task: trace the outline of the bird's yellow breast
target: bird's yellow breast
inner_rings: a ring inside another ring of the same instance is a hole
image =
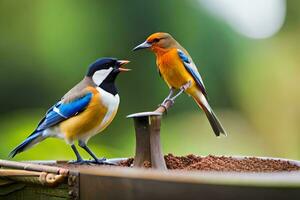
[[[195,82],[193,78],[186,69],[178,55],[177,48],[176,50],[175,48],[163,54],[157,54],[157,65],[162,76],[165,81],[168,85],[170,87],[172,87],[178,89],[189,81],[191,81],[192,85],[192,88],[195,84]]]
[[[86,109],[81,113],[62,122],[60,125],[61,132],[64,134],[66,140],[71,141],[75,140],[75,139],[87,137],[85,134],[91,134],[90,131],[98,127],[102,122],[102,121],[106,114],[108,109],[105,105],[101,103],[101,97],[99,93],[95,88],[91,87],[90,87],[86,90],[88,90],[93,93],[92,99],[91,100]]]

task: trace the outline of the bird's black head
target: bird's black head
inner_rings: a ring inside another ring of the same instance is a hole
[[[90,66],[86,76],[92,78],[92,79],[96,85],[97,85],[108,92],[109,92],[115,95],[117,91],[114,84],[116,78],[120,72],[126,72],[131,70],[121,67],[129,62],[130,61],[124,60],[119,60],[115,58],[102,58],[97,60],[93,63]]]

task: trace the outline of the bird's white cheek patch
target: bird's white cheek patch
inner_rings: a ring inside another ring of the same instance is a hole
[[[95,72],[92,78],[96,85],[100,85],[106,77],[110,74],[113,69],[111,66],[110,68],[101,70]]]

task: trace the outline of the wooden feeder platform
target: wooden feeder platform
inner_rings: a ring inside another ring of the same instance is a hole
[[[246,200],[261,199],[267,200],[290,199],[300,199],[300,172],[268,173],[246,173],[224,172],[203,172],[176,170],[160,170],[112,166],[68,165],[63,161],[16,162],[3,160],[0,160],[0,199],[28,199],[32,200],[37,199],[85,199],[91,200],[96,199],[201,199],[242,199]],[[123,159],[113,159],[109,162],[118,162]],[[289,161],[295,163],[300,166],[300,163],[296,161]]]

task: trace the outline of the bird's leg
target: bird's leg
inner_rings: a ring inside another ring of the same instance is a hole
[[[191,86],[191,81],[188,81],[187,83],[180,87],[180,91],[174,96],[170,99],[174,102],[177,97],[179,96]]]
[[[173,95],[175,91],[175,90],[172,86],[170,89],[170,93],[169,94],[164,100],[162,104],[163,105],[164,104],[169,100],[171,100],[171,98]]]
[[[84,161],[80,155],[77,149],[73,143],[71,146],[71,147],[74,152],[76,156],[76,161],[72,161],[68,163],[79,164],[80,164],[84,162]]]
[[[175,102],[170,98],[174,95],[175,91],[175,90],[172,86],[170,89],[170,93],[169,94],[159,106],[160,106],[164,107],[167,112],[167,106],[166,105],[167,101],[171,101],[171,105],[172,104]]]
[[[88,154],[92,156],[95,162],[95,163],[100,164],[104,164],[106,159],[107,158],[104,158],[98,159],[96,155],[89,149],[85,142],[84,142],[80,140],[79,139],[78,145],[85,150]]]

